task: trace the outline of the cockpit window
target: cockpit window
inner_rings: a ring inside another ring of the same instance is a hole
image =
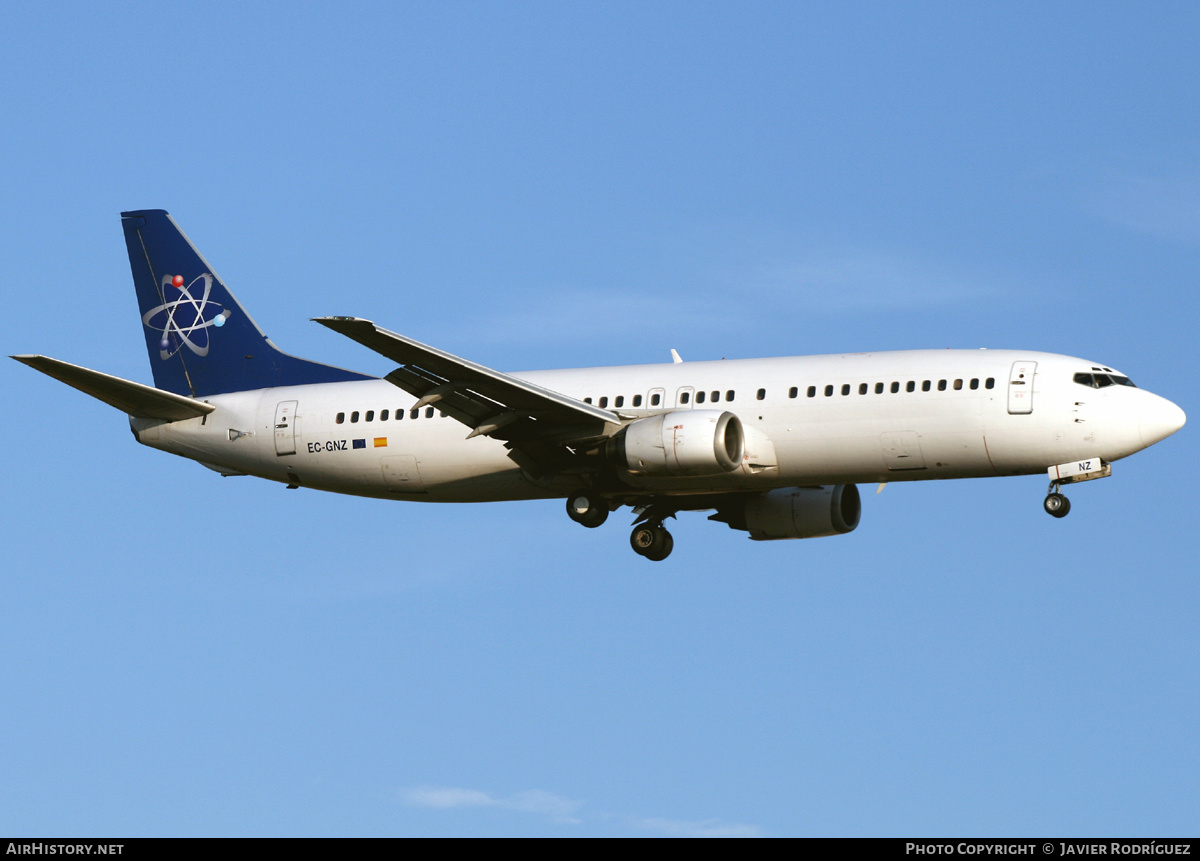
[[[1075,383],[1094,388],[1103,388],[1114,385],[1137,387],[1129,378],[1115,374],[1097,373],[1079,373],[1074,375],[1073,379]]]

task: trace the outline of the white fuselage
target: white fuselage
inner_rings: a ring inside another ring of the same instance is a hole
[[[736,413],[746,432],[746,465],[729,473],[694,477],[634,477],[630,486],[654,494],[691,494],[765,490],[776,487],[1031,474],[1077,458],[1121,459],[1161,439],[1182,425],[1182,413],[1174,404],[1147,391],[1123,385],[1093,388],[1072,381],[1080,372],[1115,372],[1085,360],[1040,352],[996,350],[927,350],[765,359],[697,362],[526,372],[513,376],[613,411],[627,421],[677,410],[708,409]],[[468,439],[469,428],[427,406],[413,418],[415,398],[383,379],[245,391],[206,398],[217,410],[204,417],[169,423],[133,419],[139,442],[199,461],[228,474],[247,474],[318,489],[365,496],[426,501],[463,502],[564,496],[563,488],[536,483],[511,460],[503,443],[483,435]]]

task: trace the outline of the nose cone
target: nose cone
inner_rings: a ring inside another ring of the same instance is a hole
[[[1182,428],[1186,421],[1186,415],[1182,409],[1167,399],[1154,395],[1147,403],[1141,404],[1138,412],[1139,432],[1144,445],[1149,446],[1158,442]]]

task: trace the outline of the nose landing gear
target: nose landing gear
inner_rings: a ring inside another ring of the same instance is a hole
[[[1066,517],[1070,510],[1070,501],[1059,491],[1062,484],[1070,484],[1111,476],[1111,465],[1105,462],[1099,455],[1049,467],[1047,471],[1050,479],[1048,494],[1043,503],[1045,511],[1056,518]]]
[[[1070,502],[1068,498],[1058,492],[1056,483],[1051,483],[1050,490],[1043,503],[1046,512],[1057,518],[1065,517],[1070,512]]]

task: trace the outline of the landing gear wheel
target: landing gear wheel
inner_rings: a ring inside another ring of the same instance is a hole
[[[669,556],[673,549],[673,539],[669,532],[660,526],[659,530],[661,534],[662,542],[660,549],[654,553],[647,553],[645,557],[653,561],[663,561]]]
[[[646,523],[635,526],[631,533],[630,540],[632,549],[640,555],[647,556],[658,549],[661,544],[661,532],[655,525]]]
[[[1051,515],[1057,518],[1065,517],[1070,512],[1070,503],[1068,499],[1060,493],[1056,492],[1052,492],[1044,499],[1044,509]]]
[[[673,548],[673,540],[669,532],[659,524],[644,523],[634,527],[630,537],[630,542],[634,551],[640,555],[652,561],[662,561],[670,554]]]
[[[609,513],[608,507],[600,497],[589,491],[583,491],[572,494],[567,500],[566,509],[569,517],[576,522],[588,528],[596,528],[605,522]]]

